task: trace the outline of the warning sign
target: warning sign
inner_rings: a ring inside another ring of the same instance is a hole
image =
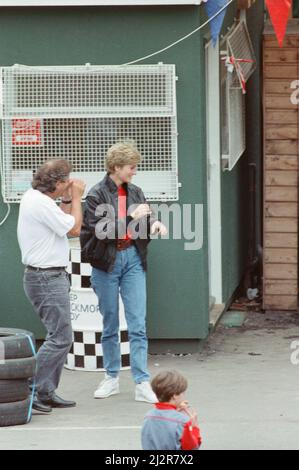
[[[42,145],[42,123],[40,119],[13,119],[12,124],[12,144],[20,146],[38,146]]]

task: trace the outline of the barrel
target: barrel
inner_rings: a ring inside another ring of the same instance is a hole
[[[70,291],[71,317],[74,337],[72,346],[67,358],[65,366],[69,370],[94,371],[103,371],[103,354],[101,340],[103,326],[101,313],[98,304],[98,299],[90,285],[91,269],[90,263],[83,263],[79,241],[78,239],[70,240],[70,259],[68,268],[68,272],[70,277]],[[130,352],[127,323],[125,319],[124,306],[120,295],[119,297],[120,332],[119,332],[121,355],[121,369],[126,369],[130,368]]]

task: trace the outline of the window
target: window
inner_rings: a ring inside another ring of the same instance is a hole
[[[243,154],[245,150],[245,98],[240,88],[233,88],[233,74],[228,71],[224,60],[221,60],[221,142],[222,152],[223,168],[227,170],[232,170],[239,159]]]
[[[254,52],[247,28],[245,22],[242,21],[237,24],[221,42],[221,118],[222,140],[222,156],[224,169],[232,170],[244,152],[246,147],[245,122],[245,103],[246,83],[256,68],[256,61]]]
[[[71,160],[74,169],[73,175],[86,181],[89,188],[105,175],[105,156],[108,148],[117,141],[127,140],[134,141],[143,156],[136,179],[136,184],[142,186],[149,200],[178,200],[177,153],[177,132],[175,87],[176,79],[174,65],[158,65],[132,66],[34,67],[13,66],[1,68],[2,82],[2,159],[3,177],[2,186],[4,197],[7,202],[18,202],[25,190],[29,188],[34,171],[47,160],[54,158]]]

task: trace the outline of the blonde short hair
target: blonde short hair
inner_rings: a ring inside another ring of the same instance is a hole
[[[162,371],[152,379],[151,384],[153,390],[157,397],[160,402],[169,402],[174,395],[179,395],[187,390],[188,383],[185,377],[179,372],[175,370],[169,370],[167,371]]]
[[[122,142],[118,142],[109,148],[106,157],[106,169],[109,174],[115,172],[115,166],[119,166],[121,167],[125,165],[137,165],[141,160],[141,156],[138,150],[133,143]]]

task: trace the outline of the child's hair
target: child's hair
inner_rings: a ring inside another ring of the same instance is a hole
[[[188,386],[188,383],[185,377],[177,371],[173,370],[161,372],[154,377],[151,382],[151,386],[159,401],[160,402],[169,402],[174,395],[178,395],[185,392]]]

